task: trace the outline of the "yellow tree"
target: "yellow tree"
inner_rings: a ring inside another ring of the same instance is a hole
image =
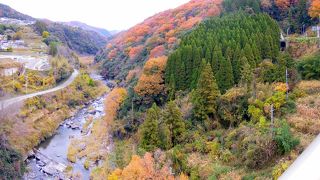
[[[320,15],[320,0],[312,0],[312,2],[309,9],[309,15],[314,18],[319,17]]]

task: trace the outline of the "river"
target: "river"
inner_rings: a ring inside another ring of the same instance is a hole
[[[35,148],[36,150],[35,154],[30,157],[26,160],[28,172],[25,174],[24,179],[50,179],[65,179],[64,174],[58,171],[54,167],[49,165],[51,163],[60,164],[65,167],[67,166],[72,167],[74,173],[81,173],[81,179],[89,179],[90,173],[90,169],[88,170],[84,168],[83,163],[81,159],[76,161],[76,163],[72,163],[67,160],[68,147],[72,139],[76,138],[78,139],[87,134],[80,133],[83,125],[84,125],[89,116],[93,117],[95,119],[101,118],[105,115],[104,110],[104,100],[106,95],[105,95],[92,101],[87,105],[76,113],[73,117],[67,119],[60,125],[55,134],[51,137],[42,142],[39,146]],[[99,79],[99,76],[95,76],[94,79]]]

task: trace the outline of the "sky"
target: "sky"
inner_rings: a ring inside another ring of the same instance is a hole
[[[108,30],[125,30],[141,22],[145,19],[159,12],[177,7],[189,1],[190,0],[1,0],[0,2],[7,5],[20,12],[36,18],[43,18],[55,21],[61,21],[65,22],[70,21],[80,21],[93,26],[104,28]]]

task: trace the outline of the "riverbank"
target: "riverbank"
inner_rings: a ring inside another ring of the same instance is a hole
[[[30,156],[27,160],[27,168],[28,172],[25,174],[24,179],[65,179],[81,175],[81,179],[89,179],[90,172],[89,168],[84,167],[83,161],[71,162],[68,159],[68,151],[69,147],[75,139],[81,139],[89,135],[90,130],[92,127],[95,119],[99,119],[105,115],[104,110],[104,100],[106,95],[102,96],[89,102],[85,107],[81,109],[72,117],[67,119],[61,123],[55,134],[44,141],[37,147],[35,153]],[[74,144],[79,145],[85,148],[86,144]]]
[[[107,90],[106,86],[102,83],[97,81],[93,81],[85,71],[81,71],[79,76],[75,79],[73,83],[64,89],[56,92],[37,97],[34,97],[25,101],[20,112],[12,116],[10,113],[6,114],[4,112],[0,122],[0,132],[6,135],[12,147],[16,149],[25,157],[31,149],[36,146],[42,141],[51,136],[65,119],[69,118],[75,115],[78,110],[82,108],[90,101],[104,94]],[[8,108],[7,112],[11,112]]]

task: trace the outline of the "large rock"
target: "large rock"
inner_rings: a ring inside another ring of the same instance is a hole
[[[53,167],[51,163],[42,168],[42,171],[47,174],[51,176],[52,176],[57,173],[57,171],[54,167],[54,165]]]

